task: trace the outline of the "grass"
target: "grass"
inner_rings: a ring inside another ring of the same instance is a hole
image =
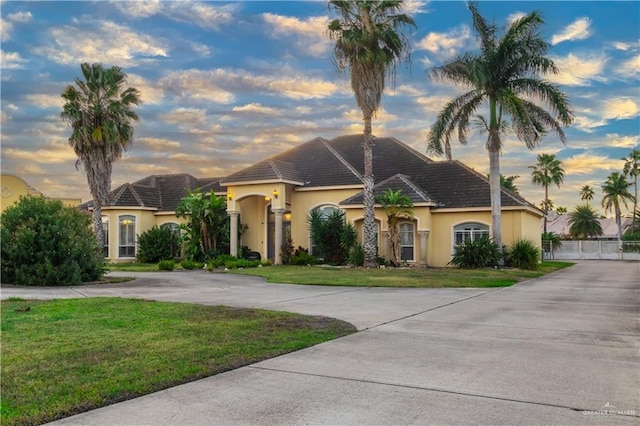
[[[259,276],[266,278],[268,282],[274,283],[366,287],[412,287],[435,288],[470,287],[505,287],[527,279],[536,278],[553,271],[571,266],[571,262],[554,262],[542,262],[538,270],[531,271],[512,269],[466,269],[444,268],[399,268],[379,269],[345,268],[316,266],[312,267],[288,266],[282,266],[263,268],[255,268],[230,271],[235,274],[239,274]]]
[[[110,263],[107,268],[111,271],[118,271],[141,272],[154,272],[159,271],[157,263],[144,263],[133,262],[129,263]],[[179,264],[176,264],[176,269],[179,268]]]
[[[356,331],[351,325],[332,319],[269,311],[109,298],[99,298],[44,301],[14,299],[3,301],[1,328],[2,336],[1,357],[2,377],[1,400],[1,423],[5,425],[40,424],[215,374],[342,336]]]

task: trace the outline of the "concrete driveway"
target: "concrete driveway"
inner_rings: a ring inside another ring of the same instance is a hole
[[[504,289],[399,289],[326,287],[265,284],[262,280],[240,276],[200,272],[148,273],[132,283],[59,289],[29,289],[2,287],[2,299],[13,296],[38,298],[117,296],[283,310],[336,317],[354,323],[361,332],[317,346],[208,378],[58,421],[56,424],[184,425],[189,424],[609,424],[640,424],[640,358],[639,354],[640,262],[589,261],[544,277]]]

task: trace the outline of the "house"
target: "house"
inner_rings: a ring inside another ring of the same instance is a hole
[[[554,212],[549,212],[549,218],[547,224],[547,231],[555,234],[561,237],[561,238],[572,239],[569,230],[571,226],[569,215],[558,215]],[[599,218],[598,220],[601,226],[603,232],[602,235],[588,238],[590,240],[602,240],[617,241],[618,237],[618,228],[615,218]],[[622,229],[624,233],[631,226],[633,221],[631,217],[622,217]]]
[[[242,245],[279,264],[281,260],[281,247],[285,236],[290,235],[294,245],[313,249],[307,221],[310,212],[316,209],[325,215],[336,209],[344,210],[346,220],[353,224],[362,240],[363,205],[362,182],[364,168],[362,134],[337,137],[329,140],[319,137],[222,178],[198,179],[188,174],[153,176],[113,189],[109,206],[103,206],[107,243],[105,251],[111,261],[126,261],[135,258],[135,236],[154,226],[176,226],[180,222],[175,215],[175,209],[181,197],[194,188],[226,196],[232,236],[236,236],[240,222],[246,230],[240,239],[232,237],[230,251],[235,254]],[[424,266],[445,266],[450,261],[455,245],[466,239],[491,234],[491,210],[488,178],[457,161],[433,161],[395,138],[377,137],[373,149],[374,195],[382,194],[386,189],[400,190],[413,201],[414,218],[400,223],[402,260],[410,264]],[[507,245],[524,237],[540,245],[540,222],[542,211],[518,195],[502,189],[502,227],[503,243]],[[382,257],[390,257],[386,214],[382,208],[375,208],[378,250]]]
[[[0,213],[15,203],[19,200],[21,196],[27,196],[32,195],[37,196],[43,194],[30,185],[24,180],[17,176],[9,174],[0,175]],[[81,204],[81,199],[71,198],[53,198],[51,199],[60,200],[66,206],[75,207]]]
[[[214,192],[218,195],[225,195],[227,191],[219,186],[220,178],[212,178],[198,179],[188,174],[174,174],[172,175],[153,175],[134,182],[121,185],[110,192],[109,204],[102,206],[103,229],[104,235],[104,255],[112,262],[125,262],[135,260],[137,236],[154,226],[167,227],[173,230],[177,230],[179,224],[185,221],[176,217],[175,211],[180,201],[188,192],[199,188],[206,193]],[[89,201],[79,207],[86,209],[91,209],[94,201]]]
[[[231,236],[235,235],[239,216],[248,229],[242,238],[242,244],[279,263],[281,244],[286,233],[290,232],[294,244],[313,249],[307,222],[308,214],[316,208],[325,213],[338,208],[345,212],[346,220],[354,224],[360,239],[362,234],[363,211],[362,178],[364,171],[362,135],[349,135],[329,140],[319,137],[232,174],[221,180],[220,185],[227,188],[228,212],[231,218]],[[414,203],[414,218],[400,223],[402,260],[414,265],[445,266],[450,261],[455,245],[466,239],[491,234],[491,209],[488,179],[458,161],[435,162],[393,137],[376,138],[373,150],[374,195],[382,194],[388,188],[395,190],[401,189]],[[508,245],[518,239],[525,238],[540,244],[539,223],[543,213],[532,204],[510,191],[502,190],[502,228],[503,242]],[[385,211],[376,207],[375,215],[378,232],[378,248],[380,255],[389,258],[388,233]],[[239,242],[231,239],[231,253],[236,252]]]

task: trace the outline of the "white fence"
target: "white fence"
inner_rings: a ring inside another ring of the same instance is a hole
[[[561,241],[561,245],[550,247],[549,241],[543,241],[543,254],[545,260],[578,260],[582,259],[587,260],[640,260],[640,242],[623,241],[622,246],[622,250],[620,250],[618,241],[605,241],[581,240],[579,241]]]

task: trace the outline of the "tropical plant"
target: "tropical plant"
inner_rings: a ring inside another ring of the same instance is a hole
[[[563,215],[567,213],[568,211],[566,207],[564,207],[560,206],[556,208],[556,211],[558,215]]]
[[[614,212],[618,231],[617,235],[619,243],[621,241],[623,233],[622,228],[622,220],[621,205],[623,204],[628,209],[627,201],[634,201],[635,197],[629,192],[629,188],[632,184],[627,181],[624,174],[613,172],[607,179],[602,188],[604,195],[602,202],[602,207],[605,209],[605,213],[610,211]]]
[[[324,259],[325,262],[333,264],[341,264],[347,259],[349,251],[352,246],[356,244],[356,231],[352,224],[346,222],[344,212],[337,210],[333,210],[329,215],[325,216],[318,210],[313,210],[308,217],[308,221],[310,228],[310,232],[314,247],[314,256]]]
[[[506,258],[507,264],[514,268],[532,270],[537,269],[540,258],[540,249],[532,241],[525,239],[521,239],[514,242],[509,249]]]
[[[62,119],[72,127],[69,143],[78,158],[76,165],[82,165],[86,173],[90,192],[93,199],[93,224],[96,241],[100,247],[104,246],[104,238],[102,230],[102,206],[108,204],[111,187],[112,164],[120,159],[123,153],[132,143],[134,131],[131,121],[137,121],[138,117],[131,107],[140,103],[140,92],[132,87],[126,88],[126,75],[119,67],[115,66],[106,69],[100,64],[81,63],[81,69],[84,79],[75,78],[75,86],[69,84],[61,95],[65,101],[61,115]]]
[[[596,211],[587,204],[580,206],[576,206],[574,210],[569,215],[569,223],[570,225],[569,232],[572,237],[576,239],[582,239],[602,235],[602,228],[597,216]]]
[[[226,197],[214,195],[216,193],[204,194],[197,189],[181,199],[176,209],[176,217],[187,219],[187,223],[180,226],[186,231],[182,236],[183,244],[187,258],[191,260],[203,261],[217,256],[222,245],[229,245],[229,218],[226,212]]]
[[[560,247],[562,243],[560,237],[556,234],[552,232],[545,232],[547,233],[542,233],[541,238],[544,247],[546,248],[546,245],[548,245],[551,252],[553,252],[554,248]]]
[[[554,209],[554,205],[553,200],[549,199],[542,199],[539,205],[541,209],[546,212]]]
[[[400,220],[413,218],[413,211],[410,209],[414,206],[411,200],[407,195],[402,194],[402,190],[394,191],[389,188],[382,194],[376,197],[375,200],[384,209],[387,216],[388,232],[388,236],[391,246],[392,260],[397,266],[401,257],[400,234]]]
[[[636,228],[640,228],[640,223],[637,222],[636,219],[638,211],[638,178],[640,175],[640,149],[633,149],[628,157],[622,158],[625,162],[623,169],[623,173],[625,177],[629,177],[633,178],[632,182],[634,188],[633,214],[632,212],[633,221],[632,225],[634,229]]]
[[[587,185],[584,185],[581,189],[580,193],[581,197],[581,200],[586,202],[586,205],[589,205],[589,201],[593,199],[595,194],[594,190],[591,186]]]
[[[177,253],[176,249],[179,245],[178,237],[170,228],[154,226],[152,228],[142,233],[138,238],[138,248],[137,255],[138,261],[145,263],[156,263],[162,260],[166,260],[173,259]]]
[[[500,135],[511,128],[528,149],[534,149],[548,130],[554,131],[563,143],[567,140],[561,126],[569,125],[573,119],[573,113],[566,95],[553,85],[538,76],[542,74],[559,72],[553,61],[545,56],[550,45],[541,38],[539,27],[544,23],[538,13],[533,12],[513,21],[501,37],[497,37],[497,27],[488,23],[480,14],[474,2],[469,2],[468,6],[472,15],[474,29],[480,41],[480,52],[463,54],[442,66],[432,69],[429,73],[430,79],[471,87],[470,91],[447,103],[431,127],[428,137],[428,152],[442,154],[444,145],[448,144],[453,133],[457,132],[459,141],[464,144],[472,116],[488,135],[486,147],[489,153],[492,221],[492,236],[500,251],[502,245],[500,169],[499,160],[502,144]],[[488,106],[488,117],[475,115],[486,105]],[[548,106],[549,112],[533,101],[537,100]],[[511,118],[511,123],[507,122],[506,117]]]
[[[547,232],[547,218],[548,212],[552,209],[548,195],[548,188],[552,183],[560,187],[560,184],[563,183],[564,175],[564,169],[562,168],[561,161],[557,159],[555,155],[551,154],[539,154],[537,157],[537,164],[529,167],[532,171],[532,183],[543,186],[545,191],[544,205],[543,209],[545,213],[544,222],[544,232]]]
[[[96,280],[105,272],[106,268],[101,246],[98,246],[91,229],[91,216],[74,208],[63,206],[62,202],[39,196],[20,197],[18,202],[9,207],[2,213],[0,221],[0,266],[2,282],[33,286],[68,286]]]
[[[387,76],[395,83],[395,70],[397,63],[410,58],[410,50],[407,38],[401,31],[406,27],[414,27],[415,23],[409,15],[402,13],[403,0],[361,0],[349,1],[331,0],[328,7],[339,16],[329,22],[328,31],[330,38],[335,42],[334,51],[334,61],[338,72],[350,71],[350,83],[358,106],[362,112],[364,124],[363,140],[364,160],[363,192],[364,196],[364,216],[363,233],[366,267],[377,267],[376,240],[376,229],[374,211],[373,138],[371,127],[372,117],[379,108]]]
[[[487,236],[474,239],[466,239],[460,244],[455,246],[455,251],[452,260],[448,263],[460,268],[476,268],[495,267],[500,266],[503,262],[503,254],[499,247]]]
[[[162,271],[172,271],[175,269],[176,265],[175,261],[172,259],[163,259],[158,262],[158,269]]]
[[[520,177],[519,175],[507,176],[500,174],[500,187],[508,190],[514,193],[519,194],[519,190],[517,186],[516,186],[514,182]],[[490,179],[490,174],[487,174],[487,178]]]

